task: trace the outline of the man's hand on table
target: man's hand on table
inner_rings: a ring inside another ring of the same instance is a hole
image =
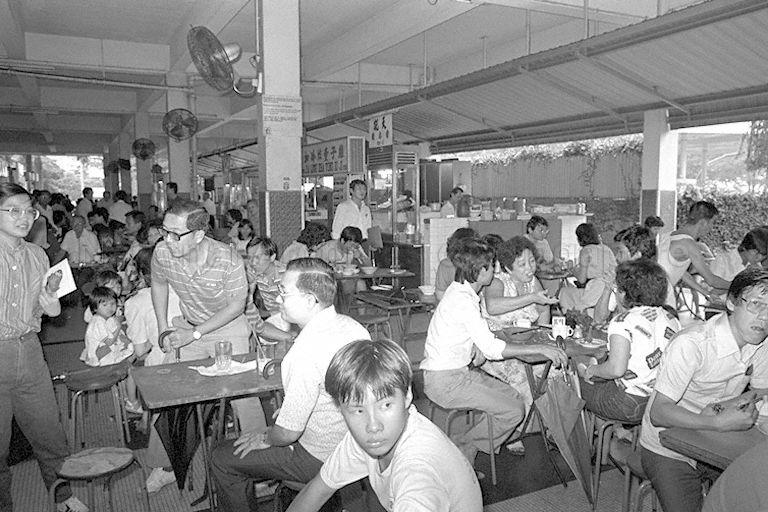
[[[267,443],[268,431],[252,430],[241,434],[239,438],[234,443],[235,450],[234,448],[233,454],[242,458],[252,451],[268,448],[271,446]]]
[[[756,403],[759,397],[753,392],[749,392],[732,399],[726,401],[713,403],[709,404],[702,410],[700,414],[708,416],[714,416],[715,429],[720,432],[746,430],[753,426],[758,416],[758,411],[756,407]]]

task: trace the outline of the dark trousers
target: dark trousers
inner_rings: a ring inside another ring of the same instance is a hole
[[[701,512],[703,500],[702,494],[703,482],[709,477],[708,473],[685,462],[660,455],[641,446],[641,459],[643,468],[650,480],[662,506],[664,512]]]
[[[602,380],[591,384],[580,378],[581,395],[587,409],[601,417],[607,419],[636,424],[641,422],[649,398],[628,394],[612,380]]]
[[[216,447],[212,455],[212,474],[218,490],[220,510],[232,512],[257,511],[256,497],[253,488],[254,481],[273,479],[278,480],[287,480],[307,483],[319,473],[322,462],[313,456],[297,442],[287,447],[275,447],[252,451],[242,458],[233,454],[233,441],[228,441]]]
[[[39,465],[45,485],[49,487],[56,479],[56,471],[69,454],[65,433],[60,420],[48,366],[44,360],[40,342],[35,332],[18,339],[0,341],[0,512],[9,512],[13,510],[11,494],[11,474],[7,462],[11,432],[11,421],[14,416],[21,430],[29,441]],[[60,502],[69,498],[71,494],[68,484],[57,487],[56,501]]]

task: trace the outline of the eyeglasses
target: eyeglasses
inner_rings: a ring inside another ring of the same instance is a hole
[[[293,292],[288,292],[282,284],[278,284],[277,287],[278,292],[281,297],[285,297],[293,295],[303,295],[308,293],[306,292],[299,291]]]
[[[754,299],[749,300],[744,298],[740,299],[745,302],[747,311],[753,314],[762,314],[768,313],[768,303],[764,302]]]
[[[40,212],[36,209],[32,207],[26,208],[14,207],[9,208],[0,208],[0,211],[4,211],[9,213],[12,218],[17,220],[22,218],[23,216],[28,215],[32,216],[33,220],[37,220],[40,216]]]
[[[181,234],[170,231],[163,228],[158,228],[158,231],[165,240],[173,242],[180,242],[181,238],[187,235],[198,230],[190,230],[186,232]]]

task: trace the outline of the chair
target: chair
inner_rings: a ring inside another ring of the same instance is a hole
[[[61,467],[57,472],[58,478],[49,489],[49,502],[52,511],[56,512],[55,493],[57,486],[72,480],[86,481],[88,492],[88,504],[90,511],[103,510],[96,506],[94,486],[94,481],[100,478],[106,478],[105,486],[108,496],[109,510],[115,512],[114,498],[111,491],[111,479],[117,473],[136,463],[140,469],[143,494],[147,511],[151,510],[148,494],[144,483],[145,479],[141,466],[131,450],[126,448],[105,447],[84,450],[66,458]]]
[[[622,504],[622,512],[629,512],[630,508],[630,496],[633,477],[637,477],[639,482],[634,499],[634,512],[641,512],[643,509],[643,503],[646,496],[651,493],[652,503],[652,511],[656,512],[658,506],[656,494],[653,491],[652,485],[642,467],[639,451],[635,448],[628,456],[624,465],[625,475]]]
[[[115,418],[115,425],[118,435],[124,446],[132,441],[127,416],[124,410],[120,385],[128,375],[130,363],[123,362],[118,364],[102,367],[97,367],[72,373],[67,376],[65,383],[70,395],[69,415],[70,419],[68,436],[72,450],[76,450],[85,446],[84,431],[84,410],[83,399],[86,393],[104,390],[110,390],[112,394]],[[78,445],[78,430],[82,438]]]
[[[495,458],[493,423],[492,416],[487,412],[471,408],[444,408],[436,404],[428,398],[427,413],[429,419],[434,422],[435,410],[441,410],[447,412],[444,428],[446,435],[450,435],[450,427],[455,418],[463,413],[466,417],[467,425],[475,425],[475,414],[487,416],[489,449],[491,470],[491,478],[493,486],[497,485],[497,476]]]
[[[595,427],[598,433],[594,451],[595,457],[592,479],[593,511],[597,506],[598,499],[602,465],[602,456],[606,443],[610,446],[613,434],[617,427],[622,427],[625,423],[618,421],[602,418],[603,424],[598,427],[595,421]],[[632,444],[633,450],[639,436],[639,423],[632,428],[633,438]],[[618,468],[620,463],[614,455],[609,453],[611,460],[615,462]],[[597,414],[592,416],[598,418]]]
[[[374,340],[381,339],[381,333],[385,334],[387,339],[392,340],[392,330],[390,322],[390,315],[388,314],[361,314],[353,315],[353,318],[356,320],[368,330]]]

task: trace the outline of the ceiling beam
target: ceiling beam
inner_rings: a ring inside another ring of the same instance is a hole
[[[625,25],[639,22],[649,17],[655,16],[656,8],[655,2],[651,3],[646,1],[618,2],[607,0],[590,0],[587,12],[589,20]],[[475,0],[471,3],[479,3],[490,4],[582,19],[584,18],[584,0]]]
[[[476,8],[480,4],[473,4],[454,2],[441,2],[437,5],[431,5],[426,1],[401,0],[394,4],[382,9],[347,32],[332,39],[328,45],[310,49],[302,59],[302,78],[306,80],[317,80],[339,71],[453,18]]]
[[[10,0],[0,0],[0,44],[5,50],[7,58],[24,60],[26,56],[25,34],[22,25],[20,21],[21,17],[16,4]],[[22,91],[30,106],[40,106],[40,91],[37,79],[30,77],[23,77],[19,76],[17,79]]]
[[[476,123],[484,127],[497,132],[514,141],[515,135],[511,132],[503,128],[497,124],[487,120],[486,118],[481,118],[462,112],[457,109],[443,105],[434,100],[424,99],[426,98],[420,98],[422,102],[424,102],[439,108],[453,114]]]
[[[677,109],[686,114],[690,113],[689,109],[670,98],[675,94],[663,92],[660,87],[650,83],[643,77],[631,70],[617,63],[610,61],[606,58],[589,57],[580,52],[576,52],[577,58],[583,62],[612,76],[664,102],[670,106]]]

